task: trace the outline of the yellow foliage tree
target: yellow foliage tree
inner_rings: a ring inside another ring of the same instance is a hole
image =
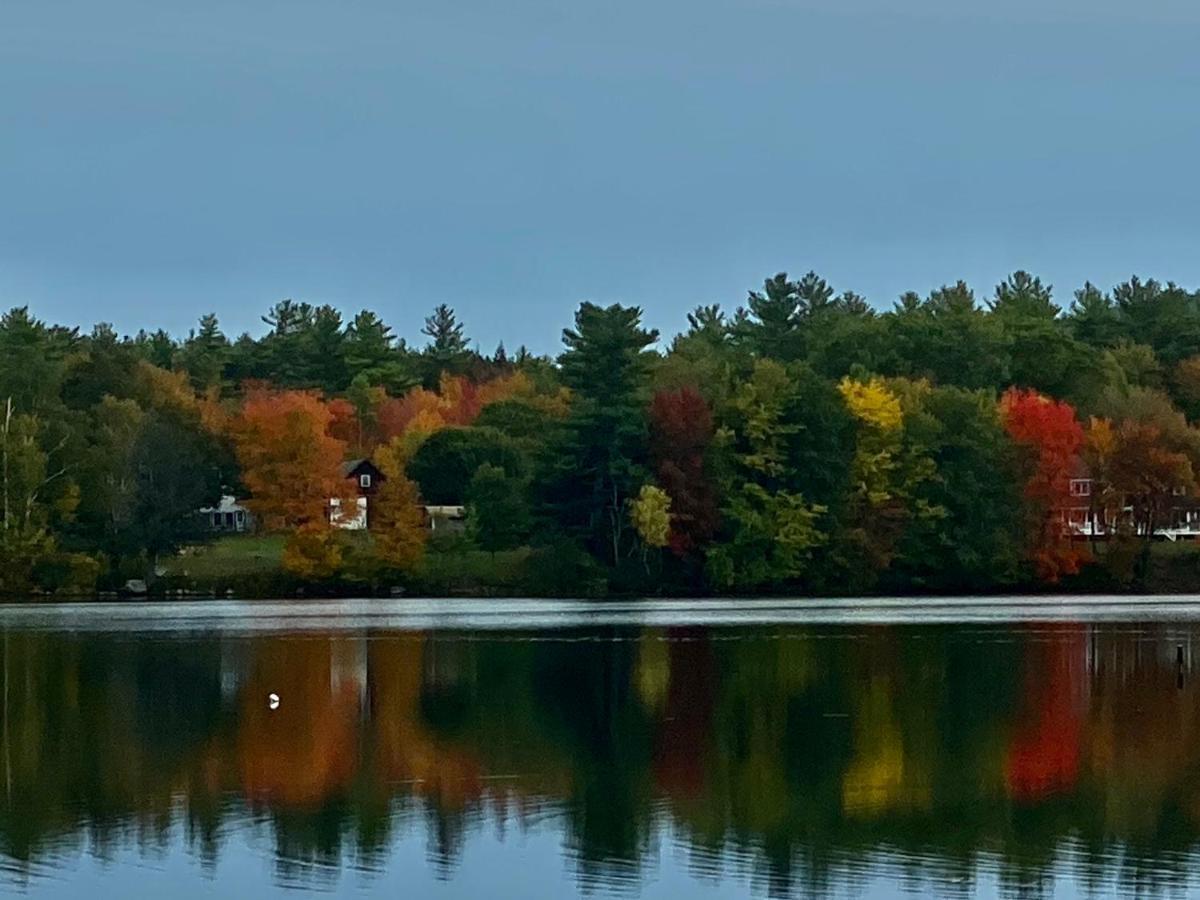
[[[322,523],[310,523],[302,526],[289,535],[282,554],[281,565],[286,572],[308,580],[323,580],[334,576],[341,570],[343,559],[343,549],[339,535]]]
[[[663,489],[652,485],[644,485],[636,498],[630,501],[630,516],[635,529],[646,546],[660,549],[668,545],[670,533],[670,515],[671,499]]]
[[[922,395],[929,389],[926,383],[871,378],[863,382],[845,377],[838,385],[844,403],[857,423],[857,443],[851,466],[856,534],[865,559],[873,571],[880,571],[889,565],[901,533],[913,519],[940,518],[945,512],[920,498],[922,485],[936,477],[936,466],[924,448],[910,438],[905,429],[905,408],[920,405]]]
[[[865,383],[846,378],[839,383],[839,390],[848,409],[860,424],[858,444],[852,466],[852,476],[863,499],[873,506],[886,502],[894,494],[893,479],[901,444],[903,416],[900,400],[881,380],[873,378]]]
[[[407,571],[414,569],[422,559],[429,533],[424,523],[417,486],[405,473],[408,455],[405,437],[399,437],[377,452],[376,461],[386,478],[382,483],[374,501],[373,526],[373,544],[377,558],[389,568]]]
[[[903,415],[900,400],[883,381],[874,377],[865,382],[856,381],[847,377],[840,382],[839,389],[848,408],[855,417],[883,432],[895,431],[901,427]]]

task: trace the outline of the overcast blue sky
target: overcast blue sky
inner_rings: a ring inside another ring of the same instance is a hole
[[[434,303],[451,303],[486,350],[500,340],[551,352],[581,299],[641,304],[651,324],[673,333],[696,303],[736,304],[769,273],[811,269],[885,307],[900,293],[966,277],[983,295],[1012,268],[1028,268],[1054,284],[1062,300],[1087,277],[1106,286],[1135,272],[1200,285],[1200,5],[1190,0],[690,0],[190,0],[3,0],[0,4],[0,305],[30,304],[39,316],[80,325],[108,319],[124,330],[160,326],[183,333],[201,312],[216,311],[230,332],[262,329],[257,316],[282,297],[379,311],[411,340]]]

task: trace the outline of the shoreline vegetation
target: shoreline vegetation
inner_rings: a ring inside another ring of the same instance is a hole
[[[228,338],[211,314],[182,340],[157,330],[124,337],[103,323],[85,334],[15,307],[0,320],[0,596],[479,596],[483,597],[932,596],[1007,593],[1179,593],[1200,589],[1200,544],[1184,539],[1200,535],[1200,292],[1134,277],[1106,292],[1086,283],[1064,307],[1038,278],[1016,271],[981,302],[964,282],[902,297],[886,312],[810,273],[797,280],[776,274],[729,313],[717,305],[697,307],[669,341],[643,325],[640,307],[581,303],[556,357],[475,347],[448,304],[424,319],[425,346],[410,347],[376,314],[282,300],[263,317],[265,333]],[[246,512],[246,534],[221,535],[210,515],[225,499]],[[450,528],[430,528],[432,510],[463,510]],[[359,509],[355,523],[338,510]]]

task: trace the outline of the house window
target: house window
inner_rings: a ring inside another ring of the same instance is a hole
[[[212,512],[211,515],[211,526],[215,529],[220,528],[221,522],[221,515],[217,512]]]
[[[234,526],[234,515],[231,511],[224,514],[225,518],[225,527],[231,530]]]
[[[1069,489],[1070,495],[1074,497],[1087,497],[1091,495],[1092,482],[1091,479],[1071,479]]]
[[[361,474],[359,478],[361,488],[365,489],[369,489],[371,486],[371,474]]]
[[[236,518],[238,526],[244,525],[245,519],[245,511],[238,511],[236,514]]]

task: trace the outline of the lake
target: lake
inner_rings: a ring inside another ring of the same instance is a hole
[[[41,604],[0,606],[3,664],[0,807],[0,893],[36,897],[260,897],[278,895],[555,898],[574,895],[670,898],[943,896],[960,897],[1200,896],[1200,604],[1186,597],[1151,607],[1130,598],[980,598],[927,601],[701,601],[593,604],[535,601],[355,601],[283,603]]]

